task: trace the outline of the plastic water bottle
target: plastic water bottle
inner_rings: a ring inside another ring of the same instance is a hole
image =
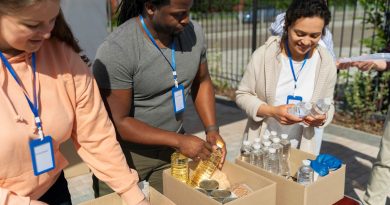
[[[201,160],[197,166],[193,174],[189,183],[190,186],[195,187],[199,186],[199,184],[202,180],[209,179],[217,168],[221,160],[222,156],[222,149],[225,145],[221,142],[219,141],[218,140],[216,144],[218,148],[214,151],[210,155],[209,159],[205,160]]]
[[[261,138],[257,137],[254,139],[254,141],[251,147],[251,150],[254,150],[255,145],[259,145],[261,148]]]
[[[249,141],[248,140],[244,140],[240,150],[240,158],[241,160],[249,163],[250,161],[251,146]]]
[[[253,147],[253,149],[250,156],[250,164],[260,167],[263,167],[263,150],[262,152],[260,144],[255,144]]]
[[[289,158],[290,153],[291,145],[290,141],[288,139],[288,135],[286,134],[281,134],[281,138],[282,138],[280,142],[280,143],[283,147],[282,156],[285,158]]]
[[[306,186],[312,183],[313,182],[314,172],[312,168],[310,166],[310,160],[302,160],[303,166],[300,167],[298,171],[297,178],[297,182],[301,184]]]
[[[273,143],[271,144],[271,148],[274,148],[275,149],[277,154],[279,157],[279,159],[281,159],[283,154],[283,147],[280,143],[280,138],[273,138],[272,141]]]
[[[288,139],[288,135],[286,134],[281,134],[281,139],[280,143],[282,146],[283,147],[282,152],[282,156],[280,164],[280,166],[281,172],[280,170],[281,175],[286,177],[287,179],[290,175],[290,169],[288,161],[289,160],[291,144],[289,140]]]
[[[179,152],[177,151],[175,151],[171,156],[171,175],[180,181],[184,182],[182,183],[187,183],[189,177],[188,158]]]
[[[306,116],[310,114],[312,108],[312,104],[308,102],[300,102],[291,107],[288,109],[288,113],[296,116],[300,118],[304,118]]]
[[[273,138],[277,138],[277,132],[276,131],[272,131],[271,130],[269,139],[270,139],[272,142]]]
[[[263,168],[266,169],[268,161],[269,150],[271,143],[271,141],[266,141],[264,142],[263,143],[263,148],[262,146],[263,154]]]
[[[279,157],[277,153],[276,154],[276,149],[272,148],[269,148],[268,158],[266,166],[266,170],[269,172],[273,173],[277,175],[281,174],[280,173],[279,166],[280,168],[279,161]]]
[[[313,116],[318,115],[322,115],[326,113],[327,113],[330,108],[331,104],[331,99],[329,98],[325,98],[323,99],[319,99],[315,104],[314,102],[310,114]]]
[[[269,141],[270,141],[270,135],[267,131],[266,133],[264,133],[262,142],[263,142],[264,145],[264,142]]]

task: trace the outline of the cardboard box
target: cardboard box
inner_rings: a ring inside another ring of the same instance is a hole
[[[247,195],[227,203],[225,205],[258,205],[262,204],[267,205],[274,205],[276,201],[275,196],[276,187],[275,183],[253,172],[234,164],[225,161],[222,171],[226,174],[231,185],[238,183],[243,183],[249,186],[254,191]],[[163,185],[164,195],[178,205],[220,205],[221,203],[196,190],[184,183],[171,176],[169,168],[163,172]]]
[[[117,194],[116,193],[112,193],[98,198],[96,199],[81,203],[80,205],[126,205],[126,203],[122,201],[121,197]],[[152,187],[150,187],[150,201],[151,205],[175,205],[173,202],[156,190]]]
[[[340,169],[331,172],[326,176],[317,178],[319,179],[306,187],[293,181],[288,180],[281,176],[270,173],[263,169],[237,159],[236,162],[239,165],[257,173],[277,183],[276,200],[276,205],[283,205],[330,205],[335,203],[344,197],[345,175],[345,164]],[[290,172],[293,177],[296,174],[304,159],[316,159],[314,155],[294,149],[291,149],[290,158]]]

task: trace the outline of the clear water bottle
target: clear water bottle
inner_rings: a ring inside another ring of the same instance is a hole
[[[296,116],[300,118],[303,118],[311,113],[312,105],[311,103],[307,102],[299,102],[292,107],[288,108],[288,113]]]
[[[269,132],[265,132],[263,136],[263,140],[262,141],[264,145],[264,142],[269,141],[270,141],[270,136]]]
[[[279,157],[279,159],[281,159],[283,154],[283,147],[280,143],[280,138],[273,138],[272,141],[273,143],[271,144],[271,148],[274,148],[275,149],[277,154]]]
[[[277,132],[275,131],[271,131],[270,133],[270,137],[269,138],[271,141],[272,143],[273,138],[277,138]]]
[[[280,173],[279,166],[280,168],[279,161],[279,157],[277,153],[276,154],[276,149],[275,149],[271,147],[268,151],[269,151],[268,156],[267,165],[265,169],[269,172],[273,173],[274,174],[279,175]]]
[[[323,114],[327,113],[330,108],[331,104],[331,99],[329,98],[325,98],[323,99],[319,99],[315,104],[314,102],[310,113],[312,116],[321,115],[325,115]]]
[[[303,166],[300,167],[297,174],[297,181],[298,183],[306,186],[312,183],[314,179],[314,172],[312,168],[310,166],[310,160],[302,160]]]
[[[288,158],[282,157],[280,161],[280,175],[288,179],[290,176],[290,168]]]
[[[266,169],[268,161],[268,157],[270,145],[271,145],[271,141],[267,141],[263,142],[263,148],[262,146],[263,156],[263,168]]]
[[[253,149],[250,156],[250,164],[260,167],[263,167],[263,152],[261,148],[260,144],[255,144],[253,147]]]
[[[249,163],[250,161],[251,145],[249,144],[251,144],[248,140],[244,140],[240,150],[240,158],[241,160],[246,162]]]
[[[283,147],[282,155],[283,157],[288,159],[290,154],[291,144],[289,140],[288,139],[288,134],[281,134],[281,139],[280,143]]]
[[[257,137],[253,140],[255,141],[252,143],[251,150],[254,150],[255,145],[260,145],[261,148],[261,138]]]

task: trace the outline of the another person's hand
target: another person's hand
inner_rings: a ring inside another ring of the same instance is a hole
[[[212,146],[210,143],[206,142],[198,137],[197,137],[193,135],[186,135],[181,138],[181,139],[179,143],[179,147],[178,148],[180,152],[181,153],[186,156],[196,161],[199,161],[200,159],[204,160],[208,159],[212,151]]]
[[[341,63],[338,61],[336,61],[336,67],[341,70],[349,69],[350,68],[352,63],[350,62]]]
[[[375,61],[365,61],[353,62],[352,65],[353,66],[358,68],[359,70],[364,71],[368,71],[372,69],[379,71],[382,71],[386,69],[386,61],[384,60],[377,60]]]
[[[310,116],[306,116],[303,120],[304,120],[303,123],[309,126],[314,127],[319,127],[323,125],[324,125],[324,124],[326,120],[326,115],[318,115],[314,116],[308,115]]]
[[[215,146],[217,141],[223,142],[222,155],[221,161],[218,168],[221,169],[224,163],[227,152],[226,147],[226,145],[223,139],[220,135],[218,131],[211,131],[207,133],[206,138],[207,142],[214,146],[214,144]]]
[[[288,104],[286,105],[282,105],[274,107],[273,106],[272,117],[274,118],[280,123],[284,125],[289,125],[298,123],[303,121],[303,119],[288,113],[288,108],[295,106],[292,104]]]

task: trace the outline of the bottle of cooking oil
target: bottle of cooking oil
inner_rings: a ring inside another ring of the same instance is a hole
[[[218,148],[212,153],[211,154],[209,159],[207,160],[201,160],[197,166],[193,174],[189,183],[189,185],[193,187],[197,187],[202,180],[209,179],[218,166],[221,160],[222,156],[222,150],[224,146],[225,145],[221,142],[219,141],[218,140],[216,144]]]
[[[187,183],[188,181],[189,176],[188,158],[182,154],[178,151],[175,151],[171,156],[171,175],[180,181],[184,182],[182,183]]]

